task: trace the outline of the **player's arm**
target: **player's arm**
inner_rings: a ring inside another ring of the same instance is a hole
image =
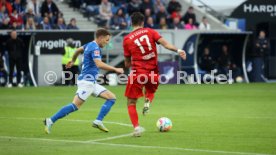
[[[131,57],[126,57],[125,55],[125,58],[124,63],[126,68],[130,68],[131,66]]]
[[[177,52],[182,59],[186,60],[186,52],[184,50],[180,49],[178,49],[173,45],[167,41],[163,38],[159,38],[157,42],[163,46],[165,48],[172,51]]]
[[[123,68],[116,68],[107,64],[103,62],[99,59],[94,59],[94,61],[97,67],[101,69],[109,71],[113,71],[121,74],[125,72],[124,71]]]
[[[79,47],[75,52],[73,56],[71,61],[70,61],[66,64],[66,68],[71,68],[74,64],[79,55],[84,51],[84,48],[83,47]]]

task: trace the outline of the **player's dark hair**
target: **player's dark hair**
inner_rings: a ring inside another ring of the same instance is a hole
[[[98,29],[96,32],[96,38],[100,38],[98,37],[103,36],[111,35],[109,31],[105,29],[101,28],[102,29]]]
[[[142,25],[143,21],[144,23],[144,18],[145,18],[143,14],[139,12],[134,12],[134,14],[133,12],[131,16],[132,26],[138,26]]]

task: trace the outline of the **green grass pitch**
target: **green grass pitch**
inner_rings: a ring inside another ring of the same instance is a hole
[[[140,138],[136,138],[129,135],[133,130],[131,126],[127,111],[126,103],[126,99],[123,95],[125,86],[107,87],[117,95],[117,101],[107,117],[105,119],[105,124],[109,129],[110,133],[104,133],[96,129],[91,127],[91,121],[94,120],[104,100],[97,98],[90,97],[80,110],[58,121],[53,127],[50,136],[44,133],[43,119],[52,115],[64,105],[70,103],[75,93],[76,87],[51,87],[29,88],[0,88],[0,155],[84,155],[88,154],[107,155],[111,154],[114,155],[181,155],[185,154],[198,155],[229,154],[237,155],[276,154],[276,84],[234,84],[232,85],[161,85],[159,88],[149,114],[146,117],[141,115],[143,102],[140,98],[137,108],[139,113],[140,123],[146,130]],[[173,127],[171,131],[166,133],[161,133],[156,130],[156,122],[161,116],[165,116],[171,119],[173,123]]]

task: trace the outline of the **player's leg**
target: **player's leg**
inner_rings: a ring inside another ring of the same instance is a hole
[[[131,75],[128,79],[128,83],[126,87],[125,95],[128,99],[127,100],[128,113],[132,124],[134,128],[134,132],[133,135],[139,137],[143,131],[143,128],[139,126],[138,114],[136,109],[136,105],[137,101],[138,98],[143,96],[143,91],[142,93],[143,85],[141,84],[139,84],[135,77],[131,77]],[[131,78],[133,79],[130,79]]]
[[[114,104],[116,100],[116,96],[112,92],[108,90],[104,87],[98,84],[95,84],[95,91],[93,93],[94,96],[100,97],[104,99],[105,99],[105,101],[101,108],[99,113],[96,119],[92,122],[92,126],[101,130],[101,131],[108,132],[109,130],[104,126],[102,120],[103,122],[104,117],[107,115]]]
[[[93,91],[92,83],[84,81],[78,81],[78,89],[74,98],[72,102],[67,105],[63,107],[56,113],[51,117],[44,120],[45,127],[45,131],[48,135],[51,131],[51,128],[54,123],[58,120],[68,115],[73,112],[78,110],[84,102],[91,94]]]
[[[134,128],[139,126],[138,114],[136,108],[137,99],[132,98],[128,98],[127,100],[128,112],[131,122]]]
[[[138,137],[140,137],[142,133],[143,131],[144,133],[144,128],[140,126],[139,127],[139,123],[138,114],[136,108],[137,99],[133,98],[128,98],[127,101],[128,99],[127,103],[128,101],[127,105],[128,103],[128,111],[130,119],[134,128],[133,136]]]
[[[9,88],[13,86],[13,75],[15,64],[15,60],[10,58],[9,61],[9,82],[7,86],[9,87]]]
[[[159,76],[157,75],[158,76],[153,76],[155,77],[150,79],[152,80],[150,81],[146,84],[145,85],[145,100],[143,110],[142,112],[144,116],[146,114],[149,112],[150,103],[151,104],[154,98],[156,90],[158,89],[159,83]]]
[[[45,132],[48,134],[50,134],[52,125],[58,120],[68,115],[73,112],[78,110],[83,103],[84,101],[82,100],[76,95],[74,98],[72,103],[70,103],[67,105],[63,107],[56,113],[51,117],[50,118],[46,118],[44,121],[45,127]]]
[[[17,83],[16,83],[18,87],[23,87],[23,85],[21,83],[21,76],[22,66],[21,68],[22,64],[22,60],[21,59],[17,59],[15,62],[15,66],[17,71],[16,75]]]

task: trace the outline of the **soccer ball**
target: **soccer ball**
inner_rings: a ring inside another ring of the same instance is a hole
[[[169,118],[163,117],[159,119],[158,118],[157,124],[156,122],[157,127],[160,132],[165,132],[169,131],[172,127],[172,122]]]
[[[236,82],[238,83],[242,83],[243,82],[243,78],[241,76],[237,76],[239,77],[236,77]]]

